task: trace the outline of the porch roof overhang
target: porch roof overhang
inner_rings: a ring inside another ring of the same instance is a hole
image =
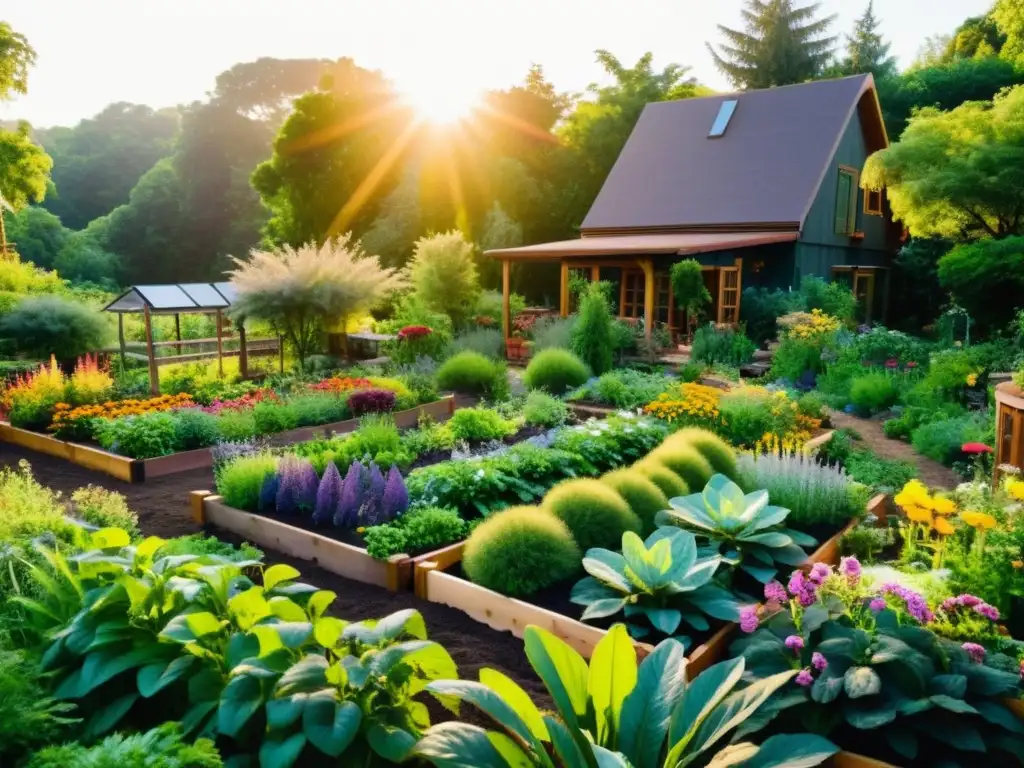
[[[683,256],[784,242],[790,242],[798,239],[799,231],[746,231],[742,232],[694,232],[626,234],[584,237],[580,239],[485,251],[486,255],[501,260],[545,261],[565,259],[629,256],[670,255]]]

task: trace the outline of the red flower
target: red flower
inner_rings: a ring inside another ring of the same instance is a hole
[[[885,361],[885,367],[889,369],[894,369],[898,367],[900,362],[895,358],[891,358]]]
[[[918,363],[914,361],[908,361],[906,364],[906,368],[911,369],[918,367]]]
[[[401,329],[397,335],[398,340],[424,337],[432,333],[432,329],[426,326],[418,325],[416,326],[407,326]]]
[[[977,442],[964,443],[961,447],[962,452],[966,454],[978,454],[993,453],[993,449],[985,444]]]

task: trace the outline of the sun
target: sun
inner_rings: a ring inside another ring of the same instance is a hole
[[[439,125],[453,125],[466,120],[481,103],[482,92],[470,86],[460,86],[441,78],[432,78],[424,82],[411,84],[403,90],[405,100],[414,108],[418,116],[426,122]]]

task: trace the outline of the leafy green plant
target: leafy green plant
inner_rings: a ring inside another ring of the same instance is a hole
[[[597,475],[604,471],[621,467],[648,454],[665,438],[668,428],[665,422],[647,417],[634,417],[629,413],[611,415],[603,420],[590,419],[580,426],[560,429],[552,442],[553,447],[572,452],[583,458],[591,468],[586,474]]]
[[[524,403],[522,412],[525,423],[532,426],[555,427],[563,424],[569,419],[569,409],[563,401],[543,391],[535,390],[528,394]]]
[[[242,442],[254,438],[257,434],[255,419],[252,409],[232,409],[222,411],[216,419],[221,440],[225,442]]]
[[[715,473],[710,463],[686,440],[673,440],[669,438],[650,454],[647,460],[660,462],[682,479],[689,488],[702,488],[711,478]]]
[[[582,360],[567,349],[549,348],[536,354],[530,362],[524,375],[524,384],[530,389],[544,389],[555,395],[560,395],[586,382],[589,377],[587,367]]]
[[[670,507],[655,518],[659,525],[680,526],[707,540],[729,565],[738,566],[764,584],[776,577],[777,564],[797,566],[805,562],[808,556],[802,547],[816,544],[812,537],[783,527],[790,510],[768,504],[770,494],[762,489],[746,495],[738,485],[722,475],[715,475],[700,493],[670,500]]]
[[[725,475],[731,479],[737,479],[737,461],[735,449],[721,437],[710,431],[699,427],[685,427],[671,435],[663,442],[662,446],[687,446],[697,451],[716,473]]]
[[[127,735],[113,734],[94,746],[87,746],[77,743],[48,747],[32,756],[24,768],[143,768],[221,768],[224,764],[212,740],[208,738],[201,738],[192,743],[185,739],[180,726],[174,723],[167,723],[144,733]]]
[[[863,562],[868,563],[874,562],[876,558],[890,542],[890,536],[889,529],[876,527],[873,522],[865,521],[843,534],[839,540],[839,551],[841,555],[854,557]]]
[[[468,525],[455,510],[437,507],[423,507],[410,511],[391,523],[368,528],[364,534],[368,554],[379,560],[386,560],[393,555],[406,553],[414,555],[440,548],[459,541],[465,537],[468,531]]]
[[[237,546],[221,540],[213,536],[206,536],[202,534],[190,534],[167,540],[157,552],[158,557],[189,555],[201,557],[210,555],[232,561],[262,560],[264,555],[262,551],[247,542],[243,542]]]
[[[217,416],[198,409],[183,409],[173,412],[175,432],[174,441],[176,451],[184,451],[202,448],[215,445],[220,438],[220,433]]]
[[[600,478],[601,482],[607,485],[624,498],[632,511],[641,522],[641,534],[647,536],[656,529],[654,520],[657,513],[668,508],[668,499],[655,483],[636,469],[622,469],[605,474]]]
[[[177,433],[175,418],[168,412],[151,412],[145,414],[121,417],[113,420],[97,420],[94,434],[98,442],[105,450],[135,459],[153,458],[174,453],[176,449],[176,437]]]
[[[720,328],[712,324],[706,324],[697,329],[694,334],[691,349],[691,359],[708,365],[723,364],[739,367],[751,361],[756,345],[742,332],[738,332],[730,327]]]
[[[527,768],[672,768],[689,765],[742,765],[751,768],[808,768],[818,765],[838,750],[828,741],[812,734],[771,736],[759,745],[744,743],[717,748],[760,709],[769,697],[793,677],[790,671],[743,689],[739,687],[746,668],[742,658],[710,666],[696,681],[688,684],[684,648],[674,640],[664,640],[638,666],[635,649],[622,625],[614,625],[597,645],[589,664],[568,644],[540,627],[527,626],[524,636],[526,655],[554,702],[555,714],[543,714],[522,688],[497,670],[482,668],[479,681],[436,681],[426,689],[443,700],[449,697],[473,705],[494,728],[488,731],[475,724],[456,722],[433,726],[415,748],[415,754],[440,768],[461,765],[481,767],[520,766]]]
[[[504,365],[498,363],[477,352],[467,350],[459,353],[445,361],[437,372],[437,384],[440,388],[468,394],[486,396],[492,399],[500,399],[507,391],[507,383]]]
[[[882,371],[874,371],[852,378],[850,385],[850,400],[859,411],[870,415],[885,410],[897,402],[899,395],[899,391],[892,376]]]
[[[633,409],[647,404],[677,384],[676,380],[661,373],[650,373],[629,369],[617,369],[607,373],[573,393],[570,399],[581,400],[589,400],[602,404],[616,407]],[[699,372],[694,378],[699,378]]]
[[[472,351],[498,361],[503,358],[504,338],[498,321],[499,327],[495,328],[478,327],[466,330],[458,334],[451,342],[447,350],[449,356],[455,355],[465,351]]]
[[[98,486],[90,485],[72,492],[71,499],[75,515],[83,521],[99,528],[116,527],[126,531],[134,538],[139,536],[138,516],[128,506],[125,497],[119,493]]]
[[[456,440],[476,441],[497,440],[514,434],[517,430],[515,423],[503,417],[494,410],[486,408],[464,408],[456,411],[448,421],[448,428]]]
[[[634,464],[632,468],[647,478],[658,487],[665,496],[670,499],[677,496],[683,496],[689,493],[689,489],[685,482],[677,475],[658,461],[649,459]]]
[[[0,752],[6,760],[16,761],[28,751],[56,740],[69,731],[69,726],[77,721],[70,717],[75,707],[65,702],[58,702],[49,695],[48,681],[36,661],[23,651],[0,650],[0,690],[3,694],[0,698]]]
[[[804,301],[804,308],[808,311],[819,309],[825,313],[839,319],[845,323],[850,323],[854,320],[857,309],[857,298],[849,288],[841,283],[828,281],[816,276],[803,276],[800,287],[800,293]]]
[[[589,575],[573,586],[571,601],[585,607],[582,621],[605,618],[624,610],[630,634],[637,638],[644,638],[652,628],[665,636],[674,636],[683,620],[695,630],[706,631],[711,628],[706,616],[725,621],[737,620],[740,609],[739,600],[728,590],[712,581],[722,560],[717,554],[699,559],[696,538],[692,533],[672,527],[658,529],[644,540],[631,531],[622,535],[621,553],[599,548],[587,549],[582,564]],[[645,618],[650,626],[636,622]],[[682,641],[689,646],[689,637]]]
[[[591,548],[615,546],[626,531],[639,532],[642,526],[639,517],[633,513],[627,501],[607,484],[591,479],[571,479],[563,482],[553,488],[543,499],[542,508],[560,519],[567,527],[581,550],[585,552]]]
[[[279,461],[278,457],[268,452],[262,452],[240,457],[220,468],[216,477],[217,491],[223,498],[225,505],[252,512],[257,511],[259,504],[260,492],[266,479],[276,473]]]
[[[802,297],[799,293],[777,289],[771,290],[761,287],[750,287],[743,290],[740,312],[740,319],[744,323],[747,335],[758,345],[776,338],[777,334],[776,319],[789,313],[806,308]]]
[[[557,348],[568,349],[572,347],[573,330],[578,318],[574,315],[566,318],[551,316],[540,317],[534,325],[533,331],[534,347],[536,352],[551,348]]]
[[[42,359],[53,355],[60,360],[69,360],[102,348],[108,334],[108,328],[97,310],[80,303],[58,296],[39,296],[25,299],[0,319],[0,338],[8,340],[19,355]]]
[[[994,422],[990,412],[966,413],[958,417],[943,419],[923,424],[914,430],[911,436],[911,441],[915,450],[922,455],[949,466],[962,457],[961,445],[971,442],[978,442],[990,445],[994,444]]]
[[[558,518],[535,507],[514,507],[492,515],[475,528],[467,540],[463,554],[462,567],[467,576],[475,583],[503,594],[516,597],[527,596],[558,582],[572,577],[579,569],[582,555],[568,528]]]
[[[690,258],[678,262],[672,266],[670,273],[670,281],[672,285],[674,298],[678,307],[687,313],[689,321],[697,315],[712,299],[703,279],[703,273],[700,263],[694,259]]]
[[[599,376],[611,369],[613,365],[613,355],[612,318],[605,295],[599,283],[593,283],[581,299],[579,315],[573,327],[571,349],[594,374]]]

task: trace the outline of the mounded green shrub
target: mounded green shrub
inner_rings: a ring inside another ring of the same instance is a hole
[[[252,512],[256,511],[259,505],[260,493],[265,479],[277,471],[279,458],[269,453],[259,453],[238,458],[220,469],[216,477],[217,491],[223,498],[224,503],[228,506]]]
[[[715,473],[710,463],[692,446],[679,443],[664,443],[649,455],[648,459],[661,463],[681,478],[693,492],[700,492]]]
[[[589,372],[582,360],[569,350],[556,348],[550,348],[542,351],[535,355],[529,364],[524,375],[524,384],[530,389],[543,389],[555,395],[560,395],[585,383],[589,377]]]
[[[505,369],[503,365],[477,352],[466,350],[455,355],[443,363],[436,374],[438,388],[467,394],[480,395],[496,398],[502,396],[507,388]]]
[[[735,481],[737,477],[737,459],[735,450],[729,443],[714,433],[698,427],[686,427],[668,438],[663,445],[688,445],[695,449],[711,466],[714,472],[722,474]]]
[[[582,555],[569,530],[562,521],[537,507],[512,507],[494,514],[478,525],[466,542],[463,554],[462,567],[466,575],[475,583],[503,594],[516,597],[527,596],[558,582],[572,577],[581,567]]]
[[[645,537],[656,529],[654,518],[658,512],[669,508],[668,498],[652,480],[636,469],[623,469],[605,474],[600,480],[624,498],[632,511],[641,520],[642,530],[641,535]]]
[[[668,499],[688,495],[690,491],[686,483],[675,473],[669,469],[663,464],[654,460],[646,459],[633,465],[632,469],[646,477],[659,488]]]
[[[542,508],[562,520],[583,552],[595,547],[614,549],[621,547],[622,535],[627,531],[639,533],[642,526],[640,519],[631,509],[626,500],[609,486],[593,479],[571,479],[563,482],[551,489],[542,501]]]

